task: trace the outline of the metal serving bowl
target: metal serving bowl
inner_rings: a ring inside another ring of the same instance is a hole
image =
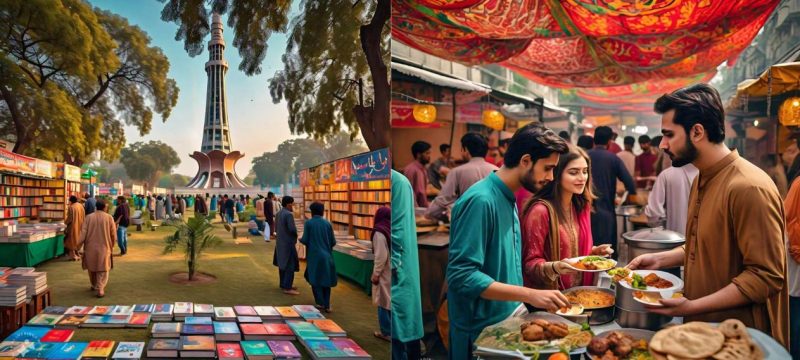
[[[574,316],[565,316],[568,318],[575,318],[580,324],[581,317],[588,320],[589,325],[598,325],[607,323],[613,321],[615,317],[615,305],[613,304],[606,307],[596,308],[584,307],[585,311],[582,315]],[[614,290],[608,288],[592,286],[577,286],[563,291],[564,295],[580,290],[595,290],[603,292],[613,296],[615,296]]]

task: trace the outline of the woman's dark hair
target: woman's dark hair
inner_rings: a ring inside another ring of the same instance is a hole
[[[540,159],[548,157],[553,153],[557,153],[562,154],[568,151],[567,143],[554,132],[538,122],[533,122],[517,130],[513,137],[510,140],[508,148],[504,156],[504,166],[510,168],[514,168],[519,165],[521,158],[527,154],[531,157],[533,164]]]
[[[309,208],[311,212],[312,216],[322,216],[324,212],[324,206],[322,203],[318,202],[312,202],[314,203],[310,204]]]
[[[680,89],[660,97],[655,102],[654,109],[656,113],[663,114],[671,110],[675,110],[673,122],[682,126],[687,135],[695,124],[699,124],[703,126],[710,142],[717,144],[721,143],[725,140],[724,109],[719,94],[716,89],[705,83],[695,85]]]
[[[578,213],[587,207],[591,207],[593,201],[597,198],[593,192],[593,188],[591,172],[591,160],[586,152],[582,149],[578,147],[570,146],[568,152],[559,156],[559,161],[553,172],[555,178],[546,185],[525,203],[523,213],[526,214],[536,201],[543,200],[547,201],[552,205],[561,224],[566,223],[566,209],[563,208],[561,201],[561,194],[563,190],[561,186],[561,181],[569,163],[582,157],[587,162],[588,168],[587,181],[582,195],[573,195],[572,200],[572,206]]]
[[[465,148],[469,152],[472,157],[485,157],[488,152],[488,139],[484,136],[482,134],[470,132],[461,137],[461,146]]]
[[[284,208],[285,207],[289,204],[293,204],[294,202],[294,201],[293,197],[286,195],[288,196],[284,196],[281,200],[281,204]]]
[[[594,140],[592,136],[588,135],[582,135],[578,138],[577,143],[577,145],[587,151],[592,149],[594,145]]]

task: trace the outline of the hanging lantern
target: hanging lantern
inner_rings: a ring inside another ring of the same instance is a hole
[[[416,121],[422,123],[433,123],[436,118],[436,107],[432,105],[413,105],[413,116]]]
[[[790,97],[785,100],[780,106],[778,115],[780,123],[785,126],[800,126],[800,97]]]
[[[484,125],[494,130],[499,130],[497,131],[503,130],[504,126],[504,121],[505,119],[502,113],[496,110],[484,110],[482,114],[482,121]]]

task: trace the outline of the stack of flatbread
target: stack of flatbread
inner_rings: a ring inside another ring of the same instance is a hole
[[[692,322],[662,330],[656,333],[650,341],[649,348],[652,355],[658,360],[677,360],[700,359],[731,360],[754,360],[763,359],[764,355],[761,349],[751,338],[745,325],[740,320],[730,319],[723,322],[716,328],[706,323],[700,322]]]

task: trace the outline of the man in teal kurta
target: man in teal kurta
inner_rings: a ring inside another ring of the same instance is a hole
[[[307,250],[305,278],[312,287],[312,291],[318,308],[323,309],[327,312],[331,311],[330,302],[331,288],[337,286],[337,275],[333,258],[332,252],[336,242],[331,223],[322,217],[324,210],[324,204],[315,202],[310,205],[312,218],[305,222],[303,235],[299,242],[307,246]]]
[[[420,280],[413,191],[410,183],[404,175],[392,170],[391,177],[392,204],[391,255],[392,281],[391,287],[392,321],[392,347],[393,359],[418,359],[420,355],[420,340],[424,334],[422,315]]]
[[[532,123],[518,130],[512,138],[504,158],[504,167],[470,187],[455,204],[452,213],[448,266],[447,270],[450,359],[471,359],[474,341],[485,327],[499,322],[510,316],[523,301],[537,307],[554,310],[562,306],[568,306],[569,302],[560,292],[552,290],[537,290],[523,287],[521,257],[521,232],[514,194],[520,186],[533,193],[553,179],[553,171],[558,161],[559,154],[567,151],[567,144],[552,131],[537,123]]]

